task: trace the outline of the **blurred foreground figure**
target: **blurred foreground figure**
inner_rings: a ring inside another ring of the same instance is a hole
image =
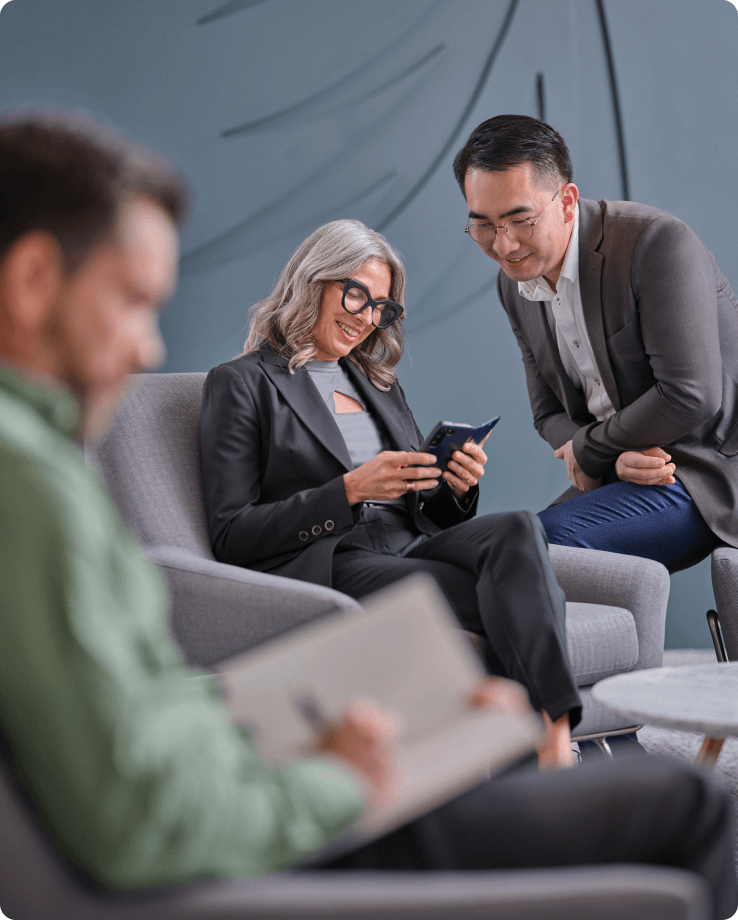
[[[129,373],[154,365],[162,355],[156,311],[174,288],[177,259],[177,228],[186,195],[171,166],[92,121],[75,116],[26,113],[0,120],[0,625],[4,664],[0,672],[0,723],[12,769],[57,848],[95,882],[118,889],[271,871],[302,860],[392,789],[392,717],[370,706],[352,706],[316,752],[275,771],[260,764],[248,736],[229,723],[214,683],[192,680],[166,630],[166,596],[156,571],[143,558],[93,474],[88,472],[74,437],[105,422]],[[521,867],[624,861],[680,866],[702,874],[712,887],[716,919],[730,916],[737,902],[727,798],[701,772],[651,757],[544,775],[527,771],[478,787],[433,813],[339,861],[339,865],[405,869]],[[477,693],[476,705],[523,706],[515,685],[489,681]]]

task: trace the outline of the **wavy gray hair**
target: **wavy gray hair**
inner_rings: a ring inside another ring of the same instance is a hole
[[[249,309],[250,327],[243,354],[255,351],[265,342],[289,359],[289,369],[291,373],[314,357],[316,352],[313,331],[319,317],[324,286],[329,282],[349,277],[373,257],[389,265],[391,273],[390,299],[404,306],[405,272],[401,256],[381,234],[366,227],[360,220],[345,219],[330,222],[317,229],[300,245],[282,271],[271,293]],[[387,329],[374,329],[371,334],[351,351],[349,357],[379,389],[387,390],[396,378],[393,368],[402,356],[404,344],[403,316]]]

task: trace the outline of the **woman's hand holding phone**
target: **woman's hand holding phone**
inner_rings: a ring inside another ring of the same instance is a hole
[[[377,501],[397,498],[411,491],[419,491],[437,488],[441,470],[436,466],[436,457],[430,453],[407,451],[383,451],[371,459],[343,476],[349,506],[362,501]]]
[[[442,474],[442,478],[446,481],[453,492],[460,497],[464,495],[473,487],[477,485],[479,480],[484,474],[484,467],[488,458],[481,445],[489,438],[489,432],[478,445],[473,441],[467,441],[463,446],[461,451],[457,450],[453,454],[448,463],[448,469]]]

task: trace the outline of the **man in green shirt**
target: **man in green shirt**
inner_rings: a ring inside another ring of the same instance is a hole
[[[75,116],[28,113],[0,119],[0,625],[4,661],[0,673],[0,724],[14,773],[57,848],[95,882],[114,888],[137,888],[209,877],[263,873],[299,862],[313,852],[391,789],[394,751],[391,715],[356,703],[315,752],[276,770],[261,764],[247,735],[228,721],[213,681],[194,681],[167,633],[165,592],[155,569],[146,562],[93,473],[86,469],[76,438],[103,424],[130,373],[150,367],[162,357],[156,314],[173,289],[185,192],[171,165],[88,119]],[[332,864],[378,868],[483,868],[639,861],[681,866],[705,875],[714,894],[716,919],[733,913],[737,900],[727,797],[696,770],[650,757],[544,775],[528,772],[484,784],[411,825]],[[478,705],[522,706],[516,686],[491,679],[478,689]]]

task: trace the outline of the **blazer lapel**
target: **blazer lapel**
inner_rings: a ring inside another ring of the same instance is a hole
[[[319,440],[327,450],[331,452],[347,471],[352,471],[353,465],[346,444],[335,421],[308,373],[304,368],[299,368],[294,375],[289,373],[288,362],[271,349],[261,348],[264,371],[309,432]]]
[[[579,275],[581,299],[585,321],[597,368],[601,375],[603,384],[615,410],[619,411],[621,407],[619,396],[608,353],[604,325],[601,286],[604,257],[597,251],[603,236],[603,220],[599,202],[580,199],[579,256]]]
[[[396,449],[403,450],[417,450],[419,446],[416,431],[409,412],[401,410],[396,403],[394,395],[390,392],[380,390],[371,383],[354,363],[348,360],[341,362],[343,368],[350,376],[355,386],[365,397],[367,401],[385,426],[391,439],[394,443]]]
[[[562,363],[558,346],[552,334],[546,313],[545,302],[526,302],[524,308],[528,326],[529,341],[541,374],[557,395],[570,417],[574,419],[586,418],[588,410],[582,394],[573,384]]]

